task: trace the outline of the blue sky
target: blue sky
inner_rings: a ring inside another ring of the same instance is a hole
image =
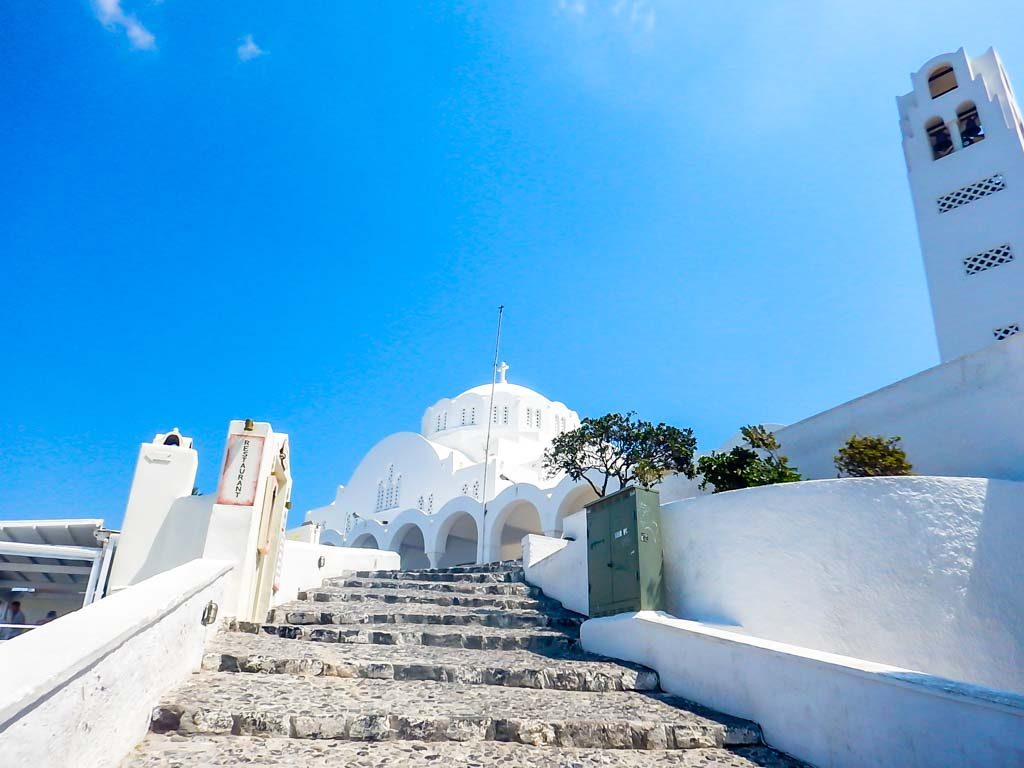
[[[502,356],[511,363],[510,377],[591,416],[631,408],[643,417],[693,427],[703,448],[713,447],[747,422],[791,422],[934,365],[937,355],[901,149],[894,97],[910,89],[908,74],[934,55],[964,45],[972,55],[996,45],[1019,89],[1024,87],[1024,7],[1018,2],[709,3],[577,0],[462,3],[213,3],[190,0],[38,3],[18,0],[0,5],[0,246],[6,290],[0,310],[5,366],[0,422],[6,471],[0,518],[98,516],[119,525],[139,443],[175,425],[197,440],[202,490],[213,491],[228,419],[254,417],[292,435],[295,523],[308,508],[328,502],[372,444],[393,431],[415,430],[426,405],[488,380],[496,306],[507,306]]]

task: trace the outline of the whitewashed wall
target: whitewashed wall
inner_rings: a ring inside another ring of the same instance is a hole
[[[168,690],[200,667],[205,641],[218,625],[202,626],[202,612],[209,601],[221,602],[229,563],[197,559],[128,588],[29,633],[0,644],[0,666],[4,677],[0,692],[0,764],[6,766],[67,766],[71,759],[75,768],[114,768],[144,736],[149,727],[151,710]]]
[[[560,602],[568,609],[584,615],[589,613],[586,510],[564,518],[564,539],[535,535],[529,535],[523,538],[523,558],[525,575],[528,582],[538,587],[548,596]]]
[[[992,686],[1024,692],[1024,555],[1024,483],[958,478],[912,477],[816,481],[742,490],[674,502],[662,507],[669,614],[724,626],[754,636]]]
[[[274,597],[273,604],[278,605],[296,599],[299,591],[321,586],[324,578],[340,576],[348,572],[375,570],[397,570],[400,566],[400,557],[398,553],[372,549],[345,548],[326,545],[318,545],[286,539],[283,543],[284,553],[280,577],[279,588]],[[322,568],[318,564],[322,556],[325,562]]]
[[[657,670],[664,690],[761,724],[767,743],[823,768],[863,768],[869,765],[905,768],[1009,768],[1024,765],[1024,696],[988,690],[902,669],[735,634],[651,612],[588,620],[582,625],[581,638],[586,650],[639,663]]]
[[[1024,333],[966,355],[779,430],[777,434],[785,453],[805,477],[816,479],[836,477],[833,456],[852,434],[899,435],[916,474],[942,476],[979,477],[1024,481]]]

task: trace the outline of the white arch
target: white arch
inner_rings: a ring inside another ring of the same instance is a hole
[[[479,517],[463,510],[450,512],[443,524],[438,526],[438,543],[434,552],[429,554],[431,561],[438,567],[448,567],[466,564],[477,563],[479,559],[480,533]]]
[[[560,535],[563,531],[563,521],[566,516],[581,511],[585,505],[599,498],[597,492],[585,481],[574,482],[569,478],[565,478],[556,488],[552,495],[551,506],[554,511],[554,519],[551,524],[545,523],[545,531],[555,531]]]
[[[383,549],[397,552],[397,546],[408,532],[408,526],[413,525],[420,529],[425,545],[432,540],[434,523],[434,515],[428,515],[416,509],[407,509],[391,519],[385,530],[385,539],[380,539]]]
[[[436,520],[434,536],[428,541],[429,546],[428,551],[439,554],[444,554],[446,540],[459,515],[464,513],[471,516],[476,526],[478,539],[483,528],[483,508],[481,503],[467,496],[459,496],[444,504],[432,517]]]
[[[357,548],[380,549],[379,541],[373,533],[369,532],[364,532],[352,540],[352,542],[349,546]],[[369,547],[369,541],[372,540],[373,545]]]
[[[384,545],[386,538],[386,529],[379,521],[368,519],[360,518],[355,521],[341,545],[346,547],[350,547],[354,546],[353,542],[366,535],[372,535],[378,543],[378,549],[384,549],[388,548]],[[323,541],[323,533],[320,540]]]
[[[488,509],[490,519],[485,522],[486,537],[480,545],[482,562],[491,562],[502,559],[502,536],[505,526],[513,516],[520,517],[528,517],[531,510],[536,516],[536,523],[525,529],[531,532],[541,534],[543,522],[541,511],[536,502],[536,496],[522,496],[514,498],[503,506]],[[530,531],[529,528],[537,529]]]
[[[391,550],[400,555],[400,569],[405,570],[411,570],[423,568],[434,567],[435,563],[427,555],[426,551],[427,541],[424,530],[414,522],[409,522],[396,529],[393,534]]]

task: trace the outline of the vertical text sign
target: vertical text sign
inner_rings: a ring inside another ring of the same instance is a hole
[[[255,503],[259,469],[264,443],[264,436],[240,434],[231,434],[228,439],[227,455],[220,479],[217,503],[226,505],[251,506]]]

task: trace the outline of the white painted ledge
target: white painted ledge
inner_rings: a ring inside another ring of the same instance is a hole
[[[581,630],[582,644],[589,651],[642,664],[658,670],[664,690],[761,724],[767,743],[816,765],[834,768],[861,768],[869,765],[932,768],[969,768],[1024,765],[1024,696],[945,679],[906,669],[803,648],[732,632],[656,612],[643,612],[585,621]]]
[[[276,606],[296,599],[299,591],[320,587],[325,578],[338,577],[354,571],[396,570],[400,568],[400,553],[376,549],[350,548],[316,544],[285,539],[282,566],[278,589],[271,603]],[[321,556],[324,562],[323,568],[319,564]]]
[[[208,560],[193,560],[0,645],[0,666],[5,680],[0,688],[0,753],[6,766],[61,766],[73,754],[76,768],[115,767],[147,731],[151,710],[167,690],[199,667],[205,641],[218,625],[201,626],[202,611],[209,601],[220,602],[230,563]]]

